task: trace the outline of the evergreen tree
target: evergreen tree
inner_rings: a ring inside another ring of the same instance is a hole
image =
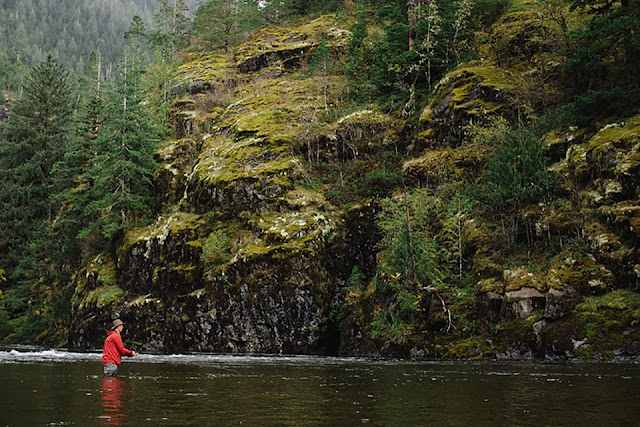
[[[261,13],[265,20],[267,25],[272,25],[280,23],[290,15],[293,11],[293,0],[264,0],[260,3],[261,7]]]
[[[164,58],[171,58],[176,56],[179,50],[185,47],[188,43],[191,30],[191,23],[188,14],[189,10],[188,6],[184,0],[156,0],[158,4],[158,11],[154,14],[157,30],[151,33],[152,37],[156,45],[162,50]]]
[[[598,119],[620,116],[624,117],[634,113],[640,106],[640,82],[637,77],[640,70],[640,34],[637,29],[640,28],[640,3],[626,0],[597,2],[590,0],[573,0],[575,6],[585,7],[593,16],[584,28],[576,31],[572,35],[569,54],[565,67],[565,82],[573,96],[572,106],[576,120],[580,125],[587,125]]]
[[[152,180],[156,165],[153,155],[159,138],[160,132],[143,98],[143,91],[141,79],[143,68],[140,52],[135,46],[130,46],[121,60],[118,78],[108,97],[106,105],[106,120],[104,126],[99,131],[95,141],[96,156],[94,162],[87,172],[93,186],[89,191],[90,202],[87,207],[87,211],[96,213],[98,218],[83,229],[80,236],[88,236],[98,231],[106,238],[113,238],[125,227],[133,225],[144,219],[152,207]]]
[[[94,213],[87,209],[92,181],[87,172],[95,162],[96,150],[96,140],[105,120],[104,103],[104,87],[101,54],[91,56],[85,75],[80,79],[79,96],[80,100],[77,113],[75,117],[74,132],[70,140],[64,158],[54,166],[55,181],[55,192],[51,198],[59,209],[58,214],[53,224],[54,231],[59,235],[64,259],[73,260],[70,264],[75,265],[81,261],[78,237],[80,230],[87,226],[94,219]]]
[[[226,52],[239,43],[253,31],[261,26],[263,22],[259,14],[259,1],[255,0],[209,0],[199,6],[194,19],[194,29],[199,43],[206,49],[221,49]]]
[[[17,102],[0,141],[0,227],[3,231],[0,241],[0,264],[7,268],[13,285],[7,292],[9,303],[6,308],[9,317],[13,318],[11,331],[25,338],[32,339],[43,332],[54,323],[51,310],[47,308],[43,295],[61,281],[59,244],[48,230],[56,210],[50,197],[54,187],[53,166],[63,156],[69,136],[69,120],[73,111],[72,95],[68,81],[68,73],[50,55],[46,61],[34,68],[25,83],[23,97]]]
[[[15,266],[22,250],[30,239],[30,232],[35,225],[43,221],[50,220],[56,212],[49,199],[52,190],[53,178],[51,172],[53,165],[62,158],[68,140],[69,130],[69,120],[73,110],[71,90],[68,81],[68,73],[50,55],[46,61],[34,68],[25,83],[23,97],[17,102],[5,127],[0,147],[0,202],[2,206],[0,213],[0,223],[5,231],[0,239],[0,263],[10,269]]]

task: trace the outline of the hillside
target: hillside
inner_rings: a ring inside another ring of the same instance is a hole
[[[637,210],[636,150],[640,131],[637,117],[618,123],[603,124],[595,133],[577,126],[547,127],[539,140],[514,125],[527,114],[535,115],[558,100],[561,83],[558,60],[551,55],[562,30],[533,6],[501,17],[476,49],[487,55],[459,65],[436,85],[413,134],[407,134],[404,121],[371,108],[341,112],[340,103],[346,88],[343,76],[307,65],[323,45],[337,59],[344,53],[352,33],[337,19],[329,15],[295,28],[266,28],[229,55],[210,55],[185,61],[178,76],[183,92],[176,99],[172,116],[175,132],[158,153],[164,164],[156,179],[163,210],[152,226],[128,231],[115,253],[100,255],[78,276],[70,343],[75,347],[96,347],[101,340],[101,325],[115,312],[131,325],[129,339],[145,350],[408,356],[416,357],[593,358],[636,357],[640,349],[637,234],[634,214]],[[503,168],[515,158],[530,161],[512,170]],[[544,85],[536,87],[537,72],[544,68]]]
[[[153,14],[157,7],[156,0],[120,0],[116,1],[94,0],[61,0],[54,2],[43,0],[21,0],[0,2],[0,89],[8,89],[16,91],[28,68],[35,66],[51,54],[69,69],[79,75],[84,74],[91,53],[100,52],[106,69],[112,69],[119,57],[125,44],[123,36],[128,29],[134,16],[140,16],[148,27],[154,25]],[[198,0],[192,0],[186,3],[195,10]],[[16,77],[15,70],[22,74]]]
[[[23,100],[17,99],[0,135],[1,223],[6,227],[0,273],[0,336],[6,342],[31,342],[85,349],[100,347],[106,325],[117,316],[127,323],[127,340],[137,351],[160,352],[282,353],[423,358],[585,359],[590,360],[634,359],[640,357],[640,263],[638,227],[638,150],[640,137],[639,36],[636,31],[640,5],[635,2],[613,2],[512,0],[418,2],[366,0],[333,14],[292,13],[281,26],[261,24],[281,15],[280,2],[252,8],[258,30],[247,37],[250,27],[223,25],[241,14],[222,16],[223,3],[209,2],[196,18],[194,38],[164,45],[164,54],[174,53],[177,65],[164,61],[143,64],[144,30],[129,41],[127,60],[112,83],[90,73],[81,81],[87,89],[78,107],[53,58],[37,68]],[[324,10],[321,2],[294,2],[302,10]],[[30,126],[36,119],[47,126]]]

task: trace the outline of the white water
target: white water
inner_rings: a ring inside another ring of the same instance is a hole
[[[257,365],[300,366],[358,364],[380,364],[393,363],[389,361],[377,361],[359,358],[333,358],[313,356],[277,355],[233,355],[200,353],[202,354],[175,354],[165,355],[141,354],[132,358],[126,358],[127,362],[209,365],[213,364],[234,365],[244,364]],[[38,349],[26,347],[0,350],[0,363],[59,362],[86,361],[94,361],[101,360],[102,352],[75,352],[62,349],[55,350],[47,349]]]

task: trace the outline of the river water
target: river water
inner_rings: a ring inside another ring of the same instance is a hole
[[[479,362],[414,362],[312,357],[197,355],[145,355],[124,359],[118,378],[106,378],[101,375],[100,354],[31,349],[0,349],[0,426],[93,425],[181,425],[207,426],[230,425],[356,425],[361,424],[402,426],[421,425],[498,425],[521,426],[560,425],[640,425],[640,364],[558,364]]]

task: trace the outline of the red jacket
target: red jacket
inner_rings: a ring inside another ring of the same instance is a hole
[[[112,363],[117,365],[121,365],[121,355],[129,356],[133,356],[132,352],[124,347],[120,334],[114,330],[110,330],[104,344],[103,355],[102,360],[102,364]]]

